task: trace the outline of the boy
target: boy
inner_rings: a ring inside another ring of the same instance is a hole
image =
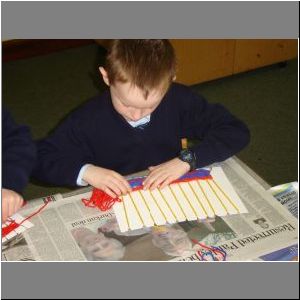
[[[246,126],[220,105],[207,103],[202,97],[194,93],[187,87],[174,83],[176,63],[174,50],[168,40],[113,40],[107,56],[105,66],[100,68],[103,79],[110,89],[102,95],[95,97],[69,116],[53,135],[38,143],[39,165],[35,173],[38,178],[47,182],[60,185],[91,185],[104,191],[112,197],[127,193],[131,190],[129,185],[123,176],[128,174],[147,169],[150,171],[144,182],[144,189],[163,188],[171,182],[193,169],[206,166],[214,162],[222,161],[235,154],[249,143],[249,132]],[[181,138],[196,138],[201,140],[200,144],[187,150],[181,150]]]
[[[8,217],[12,216],[23,204],[23,198],[21,194],[28,182],[29,177],[36,161],[36,148],[34,142],[32,141],[28,127],[21,125],[17,125],[10,114],[7,109],[3,107],[2,110],[2,154],[3,154],[2,161],[2,222],[6,221]]]

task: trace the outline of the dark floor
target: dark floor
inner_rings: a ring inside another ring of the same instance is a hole
[[[196,91],[204,95],[209,102],[218,102],[224,104],[229,110],[248,124],[252,137],[250,145],[237,156],[270,184],[275,185],[287,182],[298,180],[298,77],[297,60],[292,60],[284,67],[275,65],[214,81],[193,86]],[[34,139],[43,137],[71,110],[97,93],[103,90],[104,86],[98,73],[97,68],[103,59],[104,50],[96,45],[90,45],[32,58],[3,63],[2,76],[2,101],[11,110],[17,123],[24,123],[30,126]],[[41,186],[36,183],[30,183],[25,192],[25,198],[30,199],[58,192],[64,192],[70,189],[62,188]]]

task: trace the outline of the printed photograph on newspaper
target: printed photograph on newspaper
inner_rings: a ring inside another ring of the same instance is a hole
[[[225,260],[226,256],[225,251],[216,249],[213,245],[237,237],[232,229],[220,218],[215,219],[203,222],[198,221],[186,222],[171,225],[157,226],[130,231],[121,233],[116,218],[113,217],[109,219],[96,220],[83,226],[81,222],[77,222],[70,231],[74,239],[84,254],[87,260],[98,261],[113,261],[117,260],[126,261],[160,261],[171,260],[185,256],[194,256],[196,252],[195,259],[204,261],[209,260]]]

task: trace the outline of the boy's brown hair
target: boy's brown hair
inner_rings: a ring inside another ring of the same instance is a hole
[[[124,82],[129,82],[144,91],[145,99],[147,97],[150,90],[159,87],[166,90],[169,86],[175,76],[176,70],[176,61],[175,52],[170,42],[164,39],[120,39],[111,41],[106,58],[105,68],[111,85],[117,81]]]

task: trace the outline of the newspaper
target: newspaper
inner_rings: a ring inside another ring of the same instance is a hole
[[[298,218],[298,202],[299,198],[298,191],[299,191],[298,182],[290,182],[292,183],[288,183],[272,187],[269,190],[276,199],[283,205],[297,218]]]
[[[298,182],[285,183],[287,184],[278,185],[273,187],[268,190],[277,200],[297,218],[298,218],[298,190],[299,190],[298,186]],[[259,261],[298,261],[298,244],[294,244],[294,245],[280,249],[262,256],[257,259]]]
[[[44,210],[30,219],[34,226],[2,245],[2,260],[11,261],[29,260],[44,261],[208,261],[237,261],[254,260],[269,253],[298,244],[298,234],[297,219],[278,202],[267,190],[269,186],[260,178],[235,158],[231,158],[220,164],[229,180],[249,211],[249,214],[233,215],[222,218],[218,217],[204,221],[195,221],[142,229],[121,233],[112,210],[103,212],[95,208],[83,206],[82,198],[88,199],[91,195],[93,190],[89,187],[76,190],[70,193],[52,195],[51,200]],[[25,217],[40,208],[48,197],[31,200],[19,213]]]

